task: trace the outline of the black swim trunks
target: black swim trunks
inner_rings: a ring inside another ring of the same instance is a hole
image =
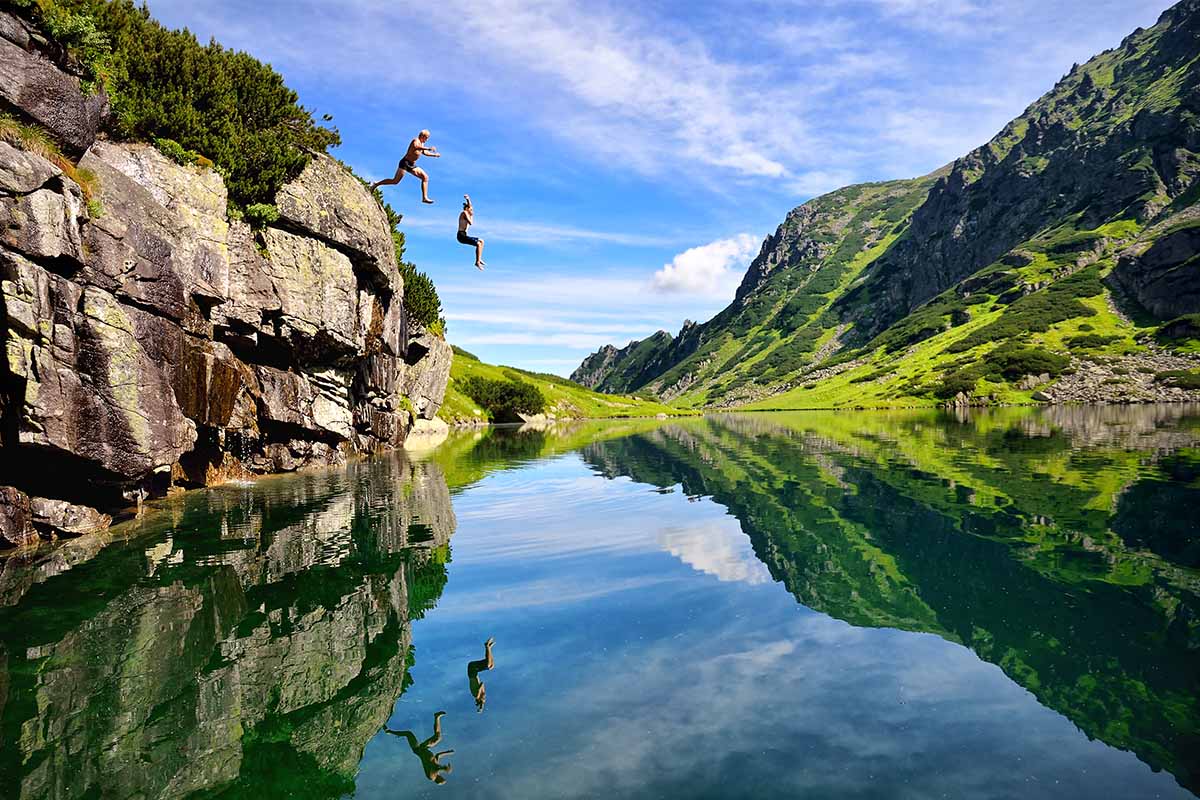
[[[463,244],[474,246],[478,244],[478,238],[470,236],[464,231],[460,230],[457,235],[457,241]]]
[[[401,160],[399,164],[399,169],[410,174],[415,174],[416,165],[414,161],[408,160],[407,158]]]

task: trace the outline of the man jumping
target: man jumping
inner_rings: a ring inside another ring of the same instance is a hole
[[[441,763],[440,758],[454,753],[453,749],[435,752],[431,749],[440,742],[442,736],[441,727],[441,718],[446,712],[440,711],[434,714],[434,733],[428,738],[420,742],[410,730],[396,731],[388,728],[385,722],[382,731],[392,735],[405,739],[413,753],[420,759],[424,771],[427,778],[437,784],[443,784],[447,781],[444,773],[452,773],[452,765]]]
[[[410,173],[421,180],[422,202],[426,204],[435,203],[428,195],[428,176],[424,170],[416,166],[416,162],[423,154],[433,158],[441,158],[435,147],[426,146],[431,134],[428,130],[422,130],[409,144],[406,154],[399,164],[393,178],[376,182],[371,186],[371,190],[384,185],[397,185],[402,179],[405,172]]]
[[[458,220],[458,227],[457,242],[475,247],[476,253],[475,266],[482,271],[486,265],[482,258],[484,243],[483,239],[470,236],[467,232],[468,227],[473,224],[474,218],[473,206],[468,195],[464,195],[463,209]]]

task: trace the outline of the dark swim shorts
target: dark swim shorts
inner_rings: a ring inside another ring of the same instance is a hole
[[[478,238],[470,236],[464,231],[458,231],[457,238],[458,242],[472,246],[478,245]]]
[[[405,172],[415,175],[416,163],[407,159],[402,159],[398,167]]]

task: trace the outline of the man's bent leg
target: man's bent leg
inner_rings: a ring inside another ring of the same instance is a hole
[[[421,180],[422,198],[422,202],[429,204],[435,202],[428,197],[428,188],[429,178],[427,174],[424,170],[420,168],[413,169],[413,174]]]
[[[371,185],[371,190],[386,185],[396,185],[401,182],[405,171],[402,165],[397,168],[395,175],[390,179],[381,180]]]

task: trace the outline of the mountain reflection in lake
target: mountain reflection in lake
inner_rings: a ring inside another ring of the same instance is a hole
[[[5,564],[0,575],[0,797],[628,797],[1192,797],[1200,786],[1200,414],[1181,407],[1002,410],[956,417],[932,412],[727,415],[679,421],[643,420],[457,434],[421,462],[392,457],[179,498],[138,524]],[[486,677],[486,714],[477,697]]]

